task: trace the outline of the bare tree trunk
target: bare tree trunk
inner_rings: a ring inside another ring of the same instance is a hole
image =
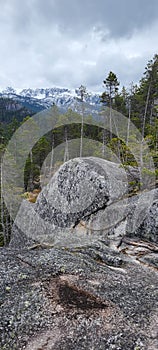
[[[32,166],[33,161],[32,148],[30,151],[30,160]]]
[[[69,159],[69,155],[68,142],[67,131],[67,127],[65,127],[64,131],[65,129],[65,149],[64,158],[64,162],[68,161]]]
[[[5,227],[5,231],[6,239],[7,243],[9,243],[9,219],[7,210],[6,211]]]
[[[110,87],[110,109],[109,122],[110,126],[109,124],[110,128],[110,142],[112,139],[112,94],[111,85]]]
[[[143,118],[142,131],[142,136],[140,150],[140,165],[142,169],[143,166],[143,144],[145,132],[145,127],[147,112],[149,100],[150,95],[151,83],[151,81],[148,88],[148,89],[146,101],[144,114]]]
[[[118,138],[117,145],[118,157],[121,162],[121,155],[120,150],[121,146],[119,132],[116,124],[115,117],[113,120],[116,132],[117,138]]]
[[[5,246],[6,244],[6,240],[5,229],[4,214],[4,203],[3,198],[1,193],[1,221],[2,233],[4,241]]]
[[[49,176],[51,179],[53,167],[54,157],[54,133],[53,135],[52,143],[51,158],[50,163]]]
[[[33,163],[33,159],[32,150],[30,152],[30,170],[29,179],[28,186],[27,190],[30,191],[34,190],[33,189],[33,171],[32,167]]]
[[[4,215],[4,205],[2,186],[3,185],[2,178],[2,160],[1,163],[1,182],[0,186],[1,194],[1,221],[2,233],[4,241],[4,245],[6,243],[5,240],[6,239],[5,234],[5,230]]]
[[[151,127],[152,123],[152,117],[153,109],[153,105],[152,103],[150,114],[150,121],[149,122]]]
[[[128,117],[127,132],[126,147],[127,147],[125,153],[125,160],[127,163],[128,155],[128,150],[129,138],[130,130],[131,116],[131,101],[129,98],[128,109]]]
[[[87,95],[88,97],[88,94],[86,90],[86,87],[82,85],[77,89],[80,96],[80,100],[82,104],[82,113],[81,128],[80,144],[80,157],[82,157],[83,151],[83,135],[84,119],[84,104],[83,106],[84,99]]]
[[[129,100],[128,114],[128,118],[127,133],[127,137],[126,144],[128,147],[129,139],[129,133],[130,129],[131,115],[131,100]]]
[[[150,93],[151,86],[151,82],[150,82],[147,95],[145,107],[145,110],[143,118],[142,133],[142,138],[144,138],[145,130],[145,126],[147,111],[149,101]]]
[[[81,130],[80,145],[80,157],[82,157],[83,149],[83,133],[84,119],[84,112],[83,105],[83,101],[81,102],[82,104],[82,117],[81,126]]]
[[[103,137],[102,150],[102,156],[105,157],[105,147],[106,143],[105,136],[105,130],[103,130]]]

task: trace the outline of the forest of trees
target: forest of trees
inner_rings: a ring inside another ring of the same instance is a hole
[[[90,147],[93,155],[105,158],[110,160],[110,154],[106,155],[105,146],[113,152],[124,166],[128,165],[137,166],[136,160],[130,152],[130,143],[135,142],[134,135],[130,135],[130,126],[132,122],[140,132],[142,139],[142,146],[145,139],[151,152],[155,167],[155,175],[158,176],[158,79],[158,56],[157,54],[148,62],[143,76],[138,85],[131,84],[129,88],[123,87],[120,91],[119,87],[120,83],[115,73],[110,71],[108,76],[103,79],[104,91],[100,97],[101,105],[103,109],[108,107],[109,113],[109,131],[103,130],[102,126],[89,125],[93,118],[92,114],[85,117],[84,112],[84,100],[87,93],[86,87],[81,85],[77,91],[77,99],[82,104],[81,115],[71,110],[62,115],[58,112],[59,125],[68,118],[71,122],[72,115],[75,117],[77,122],[58,127],[40,138],[40,139],[34,146],[26,161],[24,175],[24,188],[21,189],[21,196],[34,202],[40,190],[40,180],[41,168],[45,164],[45,168],[49,168],[49,172],[51,177],[59,163],[55,156],[54,151],[56,147],[64,142],[64,149],[58,151],[62,153],[60,158],[64,162],[73,157],[89,155],[89,149]],[[14,133],[16,129],[30,117],[27,113],[27,109],[19,109],[11,112],[4,107],[13,102],[0,98],[0,157],[2,157],[8,142]],[[1,194],[1,202],[0,209],[1,213],[0,230],[0,245],[9,243],[12,221],[8,213]],[[112,132],[112,109],[124,115],[128,119],[126,138],[125,140],[121,139]],[[71,147],[71,153],[69,147],[70,139],[79,139],[75,146]],[[103,146],[99,150],[90,139],[94,140]],[[44,162],[48,154],[50,155],[47,164]],[[87,139],[85,145],[82,139]],[[56,105],[51,107],[57,109]]]

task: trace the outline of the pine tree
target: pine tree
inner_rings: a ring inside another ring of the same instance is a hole
[[[101,101],[102,103],[107,105],[110,109],[109,111],[110,115],[109,115],[110,133],[110,141],[112,138],[112,110],[115,99],[118,93],[118,89],[119,83],[116,74],[111,71],[110,72],[108,76],[103,82],[104,85],[106,89],[104,93],[101,96]]]
[[[111,71],[110,71],[108,76],[103,82],[104,85],[106,89],[104,93],[101,96],[101,101],[102,103],[106,103],[107,106],[112,108],[113,106],[114,101],[116,96],[117,96],[119,83],[117,78],[116,74]]]
[[[83,104],[85,99],[88,95],[87,90],[85,86],[81,85],[77,90],[76,88],[76,93],[77,93],[82,104],[82,114],[81,129],[80,144],[80,157],[82,157],[83,147],[83,135],[84,119],[84,106]]]

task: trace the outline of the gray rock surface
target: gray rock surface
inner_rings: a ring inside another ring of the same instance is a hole
[[[128,182],[126,174],[118,165],[94,158],[72,160],[62,166],[49,183],[42,191],[35,205],[24,200],[14,224],[11,242],[9,248],[0,248],[0,350],[102,350],[158,350],[158,300],[157,295],[158,285],[157,211],[158,191],[142,192],[138,196],[128,197]]]
[[[55,174],[50,181],[48,185],[44,187],[35,204],[31,204],[24,199],[22,203],[14,224],[13,229],[11,243],[12,247],[22,247],[26,246],[27,242],[42,242],[54,244],[79,244],[92,238],[98,239],[98,232],[105,236],[107,231],[112,227],[115,227],[124,217],[124,212],[127,200],[124,196],[128,194],[129,188],[129,179],[137,178],[136,170],[125,171],[120,165],[98,158],[89,157],[87,158],[78,158],[71,160],[63,165]],[[87,224],[93,220],[97,221],[97,214],[102,216],[102,220],[98,215],[100,225],[97,229],[91,230],[91,226],[87,231]],[[123,205],[114,204],[117,202],[123,199]],[[86,237],[89,232],[94,234],[92,236]],[[107,226],[102,231],[102,226]]]
[[[117,164],[98,158],[89,157],[87,158],[76,158],[62,165],[52,178],[47,186],[44,187],[35,204],[23,200],[14,224],[12,232],[10,246],[19,249],[36,244],[46,244],[50,246],[64,246],[62,247],[78,246],[101,239],[106,240],[108,238],[114,240],[119,240],[126,235],[130,237],[138,237],[158,243],[158,190],[145,191],[139,192],[131,198],[129,195],[129,180],[134,179],[138,183],[138,172],[130,167],[125,171]]]
[[[1,280],[0,289],[0,350],[6,350],[62,350],[100,349],[115,350],[156,350],[158,346],[157,338],[158,322],[158,304],[157,291],[158,285],[157,278],[156,257],[158,250],[157,245],[144,243],[140,241],[132,241],[125,239],[119,248],[112,249],[100,241],[83,247],[62,249],[55,248],[47,249],[23,250],[19,251],[6,248],[0,248],[0,276]]]
[[[148,200],[148,193],[145,194],[140,197],[142,197],[141,202],[140,209],[135,215],[132,215],[132,209],[128,217],[128,222],[126,228],[126,234],[127,234],[132,237],[138,237],[147,240],[153,241],[158,243],[158,190],[153,190],[153,201],[151,205],[148,209],[144,216],[144,205]],[[140,220],[141,224],[136,226],[138,227],[135,230],[133,223],[139,219]],[[135,208],[135,205],[132,206],[133,212]],[[137,217],[135,217],[136,215],[137,214]]]
[[[115,202],[108,206],[103,210],[98,211],[97,213],[91,216],[89,220],[83,222],[82,224],[90,231],[94,235],[97,233],[99,237],[102,236],[113,240],[118,238],[118,240],[126,235],[130,237],[136,237],[158,243],[158,189],[153,189],[155,190],[141,192],[136,195],[135,196],[119,200]]]

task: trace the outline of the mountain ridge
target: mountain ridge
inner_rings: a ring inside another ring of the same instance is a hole
[[[31,109],[32,111],[37,112],[41,111],[41,110],[50,108],[54,103],[58,107],[70,108],[74,105],[75,101],[79,100],[79,93],[77,93],[77,90],[71,90],[67,88],[60,88],[56,87],[48,88],[33,88],[15,89],[11,88],[13,87],[9,87],[0,91],[0,97],[13,99],[15,101],[19,102],[23,106]],[[98,107],[100,106],[100,97],[99,93],[94,93],[90,92],[85,98],[85,102],[91,105]]]

